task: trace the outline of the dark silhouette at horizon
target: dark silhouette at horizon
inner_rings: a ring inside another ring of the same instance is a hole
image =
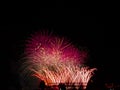
[[[45,90],[45,88],[46,86],[44,81],[42,80],[41,80],[39,85],[39,89],[41,90]]]
[[[59,86],[58,84],[59,90],[66,90],[66,87],[64,83],[60,83]]]

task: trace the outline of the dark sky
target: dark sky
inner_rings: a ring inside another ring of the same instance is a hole
[[[21,55],[23,52],[25,41],[30,35],[31,34],[37,31],[45,29],[49,30],[58,35],[67,37],[68,38],[76,45],[78,46],[87,47],[90,56],[88,62],[89,66],[98,68],[97,74],[99,79],[101,79],[101,82],[107,81],[118,82],[119,80],[119,76],[118,71],[116,71],[119,65],[117,59],[116,61],[118,55],[117,55],[115,47],[112,47],[105,45],[104,29],[104,25],[102,19],[102,17],[94,16],[82,16],[77,12],[71,12],[71,10],[62,11],[54,10],[55,11],[50,10],[46,11],[40,10],[41,14],[40,16],[14,16],[5,17],[1,18],[2,25],[1,23],[0,28],[1,48],[3,60],[2,58],[1,61],[2,70],[4,78],[7,78],[7,82],[8,84],[17,82],[18,76],[17,78],[16,69],[19,65],[18,62],[21,57]]]

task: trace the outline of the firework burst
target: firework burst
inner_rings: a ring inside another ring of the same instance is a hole
[[[88,67],[84,67],[80,68],[80,64],[81,66],[84,62],[84,60],[87,56],[87,53],[78,50],[75,46],[68,42],[69,41],[64,38],[60,38],[55,36],[52,36],[48,34],[44,34],[38,33],[39,34],[32,35],[31,39],[29,40],[26,46],[25,53],[25,60],[22,66],[22,70],[21,75],[24,79],[26,82],[29,78],[30,80],[30,76],[36,77],[41,80],[44,80],[46,84],[46,85],[51,86],[52,84],[56,84],[57,85],[60,83],[71,83],[84,84],[86,88],[86,86],[89,80],[92,76],[95,69],[89,69]]]

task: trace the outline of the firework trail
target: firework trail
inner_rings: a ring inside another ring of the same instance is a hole
[[[95,69],[88,69],[88,67],[84,67],[80,68],[80,65],[84,64],[84,60],[87,56],[87,53],[83,51],[80,51],[67,40],[65,38],[61,38],[47,34],[38,33],[33,35],[32,36],[30,40],[29,38],[27,45],[26,44],[25,55],[26,55],[24,59],[25,60],[21,68],[22,72],[21,71],[21,75],[24,79],[26,82],[29,78],[30,80],[30,76],[36,77],[41,80],[44,80],[46,84],[47,85],[49,86],[53,84],[66,83],[71,83],[84,84],[86,88],[86,86],[89,80],[92,76]]]

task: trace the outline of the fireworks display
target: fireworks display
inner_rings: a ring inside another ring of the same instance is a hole
[[[22,72],[21,71],[21,75],[25,81],[29,80],[31,76],[34,77],[39,78],[37,79],[42,80],[44,81],[46,85],[50,86],[55,85],[62,83],[70,84],[71,83],[80,84],[84,86],[86,88],[88,82],[92,76],[95,69],[96,68],[89,69],[91,68],[86,67],[82,67],[82,66],[84,63],[84,61],[87,56],[87,52],[78,50],[74,45],[64,38],[60,38],[56,36],[52,36],[51,34],[46,34],[39,33],[32,35],[32,36],[28,41],[26,45],[25,51],[25,55],[23,64],[21,68]]]

